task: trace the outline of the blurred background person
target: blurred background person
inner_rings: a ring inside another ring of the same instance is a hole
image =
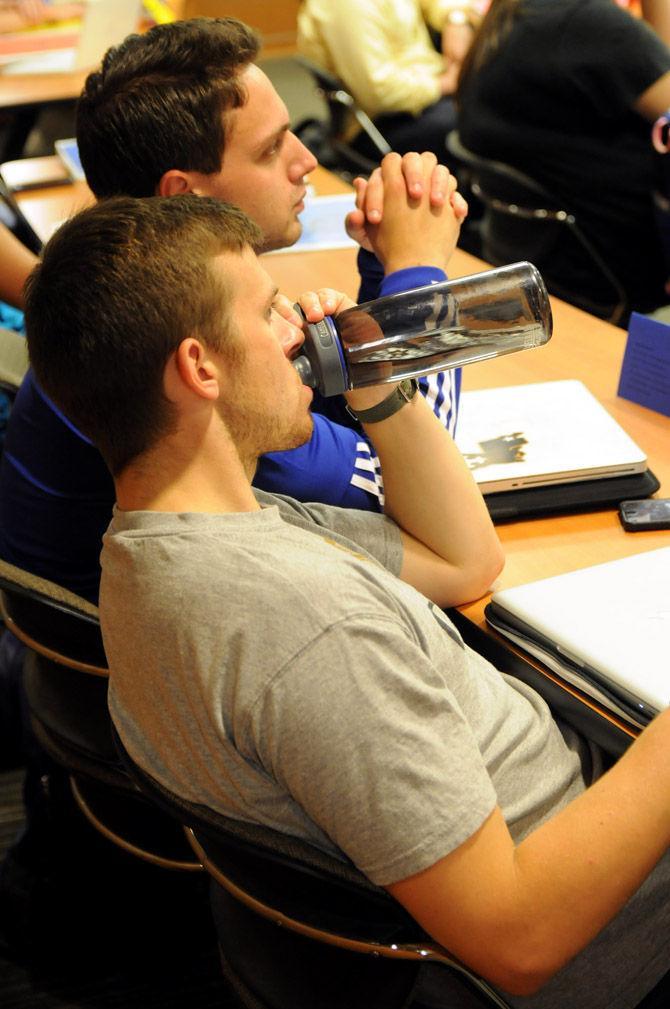
[[[0,0],[0,32],[7,33],[15,32],[41,24],[62,21],[80,17],[83,11],[83,3],[62,3],[54,4],[38,0]]]
[[[445,162],[445,136],[455,125],[454,93],[462,61],[469,48],[480,20],[481,2],[457,0],[304,0],[298,15],[298,48],[304,56],[339,78],[382,133],[392,149],[402,154],[409,151],[431,150]],[[366,135],[352,133],[351,144],[362,154],[378,162],[380,154]]]
[[[74,128],[74,102],[62,101],[42,108],[25,106],[19,109],[6,108],[0,111],[0,162],[26,156],[52,155],[54,139],[72,135]],[[42,0],[0,0],[0,35],[24,32],[29,29],[40,28],[50,29],[83,16],[85,4],[81,2],[75,3],[46,2]]]
[[[458,127],[462,143],[476,154],[512,165],[536,180],[561,202],[565,210],[574,213],[581,228],[625,290],[628,303],[624,323],[630,309],[648,313],[667,301],[663,250],[654,215],[655,176],[649,124],[670,105],[670,5],[667,0],[641,0],[642,19],[635,17],[612,0],[493,0],[463,63],[458,94]],[[565,274],[575,290],[587,283],[566,259]]]

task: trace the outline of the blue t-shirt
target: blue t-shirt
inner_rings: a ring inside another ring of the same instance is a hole
[[[97,604],[100,574],[99,557],[102,537],[111,518],[115,496],[113,480],[97,448],[48,400],[30,370],[17,394],[10,417],[0,469],[0,556],[9,562],[56,582]],[[370,443],[343,408],[341,397],[315,402],[313,436],[307,444],[291,451],[270,454],[260,459],[254,483],[261,489],[287,494],[298,499],[378,511],[383,506],[383,489],[379,464]],[[372,254],[362,253],[359,262],[362,280],[361,293],[362,300],[443,280],[444,272],[430,267],[404,270],[383,279],[381,268]],[[422,390],[443,422],[454,430],[461,373],[451,372],[422,380]]]

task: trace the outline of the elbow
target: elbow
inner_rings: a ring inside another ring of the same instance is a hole
[[[527,975],[514,971],[496,978],[489,976],[488,980],[508,995],[528,997],[537,994],[545,983],[550,979],[546,977],[539,978],[534,975]]]
[[[576,951],[571,951],[543,928],[534,928],[526,922],[517,928],[512,927],[496,929],[498,940],[492,935],[487,946],[486,962],[479,964],[480,973],[493,984],[513,996],[533,996],[555,976]]]
[[[555,971],[541,969],[539,965],[529,964],[524,965],[517,959],[514,963],[507,966],[500,965],[499,969],[488,973],[488,979],[498,987],[510,995],[527,997],[535,995],[551,978]]]
[[[512,945],[508,950],[502,951],[490,961],[479,966],[479,973],[488,981],[508,994],[515,996],[531,996],[536,994],[557,972],[561,965],[550,961],[554,959],[547,955],[548,951],[524,951],[517,945]]]
[[[482,570],[480,576],[480,590],[478,595],[473,598],[478,598],[491,590],[493,584],[504,568],[506,558],[502,546],[496,537],[495,542],[488,552],[482,563]]]
[[[504,551],[496,539],[495,544],[483,555],[477,558],[477,560],[463,568],[459,582],[459,598],[448,602],[444,605],[462,605],[475,601],[490,592],[493,584],[503,569],[505,561]]]

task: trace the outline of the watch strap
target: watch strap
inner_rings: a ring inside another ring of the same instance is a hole
[[[405,379],[384,399],[375,406],[367,410],[355,411],[347,405],[346,410],[356,421],[367,424],[379,422],[386,419],[396,413],[414,397],[418,388],[418,382],[414,379]]]

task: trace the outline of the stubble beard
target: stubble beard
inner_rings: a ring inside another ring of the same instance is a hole
[[[291,423],[279,424],[277,419],[245,405],[242,411],[235,406],[219,404],[219,412],[242,459],[255,462],[260,456],[270,453],[288,451],[306,444],[311,438],[314,426],[311,413],[306,411],[304,415],[294,418]]]
[[[291,247],[298,241],[302,234],[303,227],[298,215],[293,214],[283,229],[281,235],[265,235],[262,247],[258,252],[268,252]]]
[[[288,451],[306,444],[311,438],[314,426],[312,416],[307,406],[296,406],[293,416],[280,422],[276,414],[258,407],[258,389],[248,380],[244,380],[244,365],[247,358],[247,350],[240,341],[231,341],[226,349],[229,364],[237,369],[240,380],[236,388],[234,397],[228,400],[218,399],[217,410],[241,459],[255,462],[259,456],[272,452]],[[297,373],[293,374],[298,385]]]

